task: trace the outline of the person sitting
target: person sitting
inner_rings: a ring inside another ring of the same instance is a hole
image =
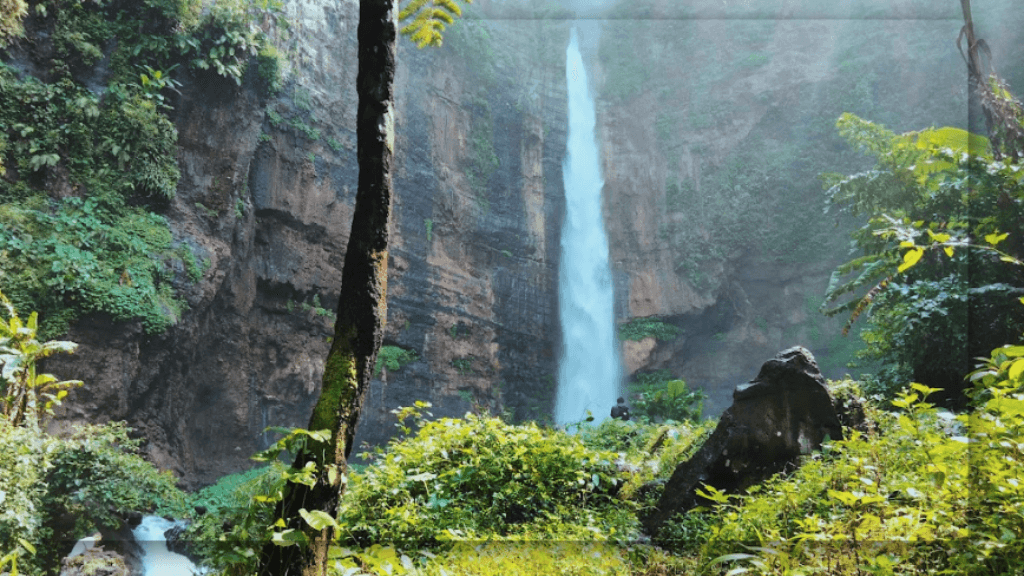
[[[612,407],[610,417],[624,421],[628,421],[630,418],[628,405],[627,407],[623,397],[618,397],[616,406]]]

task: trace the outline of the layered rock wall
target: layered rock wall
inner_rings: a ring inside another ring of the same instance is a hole
[[[317,395],[332,328],[357,181],[354,125],[357,1],[296,0],[285,3],[292,26],[285,88],[277,96],[261,93],[253,71],[241,89],[213,75],[185,77],[172,117],[179,131],[181,183],[167,215],[177,241],[188,244],[209,265],[198,283],[177,285],[190,306],[178,324],[160,336],[145,336],[137,324],[114,324],[99,316],[82,319],[67,337],[82,344],[76,356],[54,362],[53,372],[88,383],[68,404],[62,423],[125,419],[147,439],[146,449],[159,466],[174,470],[189,484],[203,484],[249,465],[248,456],[276,439],[267,426],[305,426]],[[450,29],[444,48],[418,50],[403,38],[397,80],[397,161],[389,288],[389,315],[385,343],[414,351],[418,359],[396,371],[382,371],[369,394],[357,441],[380,444],[390,437],[394,421],[389,409],[421,399],[433,402],[435,415],[461,415],[470,409],[510,410],[520,417],[542,417],[550,412],[555,365],[557,249],[565,134],[564,63],[549,54],[563,52],[567,29],[557,22],[491,22],[469,19]]]

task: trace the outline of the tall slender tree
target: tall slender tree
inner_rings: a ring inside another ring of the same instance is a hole
[[[358,29],[357,132],[358,187],[351,231],[345,256],[340,297],[333,341],[326,362],[321,392],[309,423],[309,430],[330,430],[330,439],[311,438],[297,456],[294,468],[313,470],[313,484],[289,483],[276,511],[281,523],[302,535],[294,546],[271,542],[264,547],[259,570],[261,576],[326,576],[328,549],[335,536],[334,520],[344,487],[344,472],[364,396],[371,379],[386,320],[387,275],[395,133],[394,81],[399,20],[410,22],[401,31],[421,47],[441,45],[443,28],[462,12],[453,0],[412,0],[399,14],[397,0],[360,0]]]

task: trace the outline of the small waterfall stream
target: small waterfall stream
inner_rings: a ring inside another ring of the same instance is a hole
[[[618,396],[621,377],[620,353],[614,325],[613,290],[602,210],[603,181],[595,133],[596,119],[595,107],[579,47],[577,32],[574,27],[567,50],[568,136],[567,154],[563,164],[563,175],[566,198],[566,212],[561,237],[561,256],[559,276],[559,309],[563,337],[555,412],[556,423],[562,425],[582,421],[589,409],[598,422],[607,417]]]
[[[143,553],[141,558],[144,576],[192,576],[203,572],[190,560],[184,556],[168,551],[164,532],[179,524],[157,516],[146,516],[139,525],[133,531],[137,543],[142,547]]]

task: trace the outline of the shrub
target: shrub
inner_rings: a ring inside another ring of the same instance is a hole
[[[414,350],[408,350],[397,346],[385,345],[380,348],[377,356],[374,373],[375,376],[379,375],[385,366],[389,371],[397,371],[403,366],[418,359],[418,356]]]
[[[700,419],[703,401],[706,396],[701,390],[689,390],[684,379],[673,378],[669,370],[660,370],[653,372],[637,374],[635,378],[629,385],[633,417],[649,421],[663,421],[670,420],[679,421]]]
[[[33,575],[46,573],[59,559],[55,555],[61,543],[74,540],[99,528],[115,528],[119,526],[119,514],[131,511],[148,511],[183,498],[170,474],[159,472],[136,451],[138,442],[128,438],[128,428],[122,423],[115,422],[102,426],[82,426],[65,438],[52,437],[40,432],[38,428],[13,426],[4,416],[0,416],[0,477],[4,498],[0,511],[0,550],[24,550],[21,554],[25,561],[18,564],[19,573]],[[76,519],[72,526],[56,520],[68,515]]]
[[[636,318],[627,322],[619,327],[619,338],[623,340],[639,341],[652,336],[658,340],[669,341],[673,340],[683,331],[677,327],[654,318]]]
[[[635,519],[629,506],[614,497],[622,481],[613,463],[615,454],[591,450],[575,437],[530,425],[512,426],[500,420],[467,414],[463,420],[445,419],[425,423],[414,437],[391,443],[385,453],[362,473],[353,475],[352,487],[345,496],[339,513],[342,543],[364,546],[383,542],[407,549],[437,546],[453,540],[496,539],[628,539],[635,534]]]
[[[27,5],[25,0],[0,0],[0,48],[5,47],[10,40],[23,34],[22,20],[27,13]]]

